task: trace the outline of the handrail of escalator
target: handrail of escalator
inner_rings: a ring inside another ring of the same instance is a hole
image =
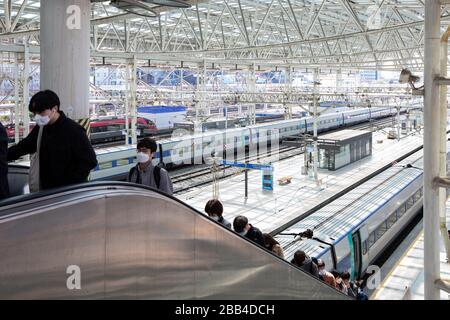
[[[124,187],[132,187],[155,192],[166,196],[180,203],[192,208],[185,203],[176,198],[151,187],[146,186],[138,184],[125,182],[115,181],[94,181],[83,183],[70,185],[62,187],[45,190],[39,192],[31,193],[13,197],[8,198],[0,201],[0,212],[2,209],[2,207],[18,204],[28,201],[60,194],[61,193],[65,193],[73,191],[80,191],[84,189],[93,188],[105,188],[109,187],[113,188]]]

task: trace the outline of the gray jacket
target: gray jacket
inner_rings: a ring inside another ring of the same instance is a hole
[[[306,257],[305,261],[303,263],[300,267],[302,269],[306,272],[307,272],[316,277],[319,277],[318,268],[316,264],[314,263],[310,257]]]
[[[134,171],[128,181],[134,183],[138,183],[157,189],[156,182],[154,178],[154,167],[151,163],[145,170],[141,170],[138,164],[133,171]],[[171,195],[173,194],[173,186],[169,175],[166,170],[161,168],[160,173],[160,183],[159,190]]]

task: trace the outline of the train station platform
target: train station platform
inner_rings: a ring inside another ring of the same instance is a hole
[[[248,198],[245,200],[245,185],[244,174],[240,174],[224,180],[219,181],[220,199],[224,206],[224,217],[230,221],[240,214],[248,217],[250,223],[258,227],[264,232],[274,232],[337,194],[344,189],[354,184],[380,169],[421,146],[423,141],[422,133],[416,133],[403,137],[400,141],[387,139],[386,134],[381,132],[373,132],[373,155],[335,171],[319,170],[319,186],[309,177],[301,174],[301,168],[304,164],[304,155],[299,155],[273,164],[274,168],[274,191],[262,190],[262,181],[261,172],[251,171],[248,175]],[[202,187],[198,187],[176,197],[203,212],[206,202],[212,198],[212,185],[207,185]],[[292,177],[290,184],[278,185],[277,180],[287,176]]]
[[[384,264],[381,269],[381,274],[382,284],[371,294],[371,299],[378,300],[424,300],[424,243],[423,224],[422,220],[412,231],[408,236]],[[444,244],[441,237],[440,262],[441,278],[450,279],[450,265],[447,261]],[[447,201],[447,229],[450,229],[450,201]],[[441,300],[450,300],[450,295],[441,290]]]

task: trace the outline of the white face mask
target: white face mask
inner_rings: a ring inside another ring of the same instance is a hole
[[[36,114],[35,118],[35,122],[36,122],[38,126],[44,126],[48,124],[50,120],[50,117],[48,116],[42,116],[38,114]]]
[[[136,158],[137,158],[138,163],[147,163],[150,159],[150,157],[145,153],[139,152],[141,153],[138,153]]]
[[[212,218],[212,219],[216,221],[219,221],[219,216],[214,215],[210,217]]]

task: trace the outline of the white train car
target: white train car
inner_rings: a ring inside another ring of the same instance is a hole
[[[398,165],[389,169],[340,198],[280,233],[276,238],[284,248],[286,258],[291,260],[296,250],[302,250],[311,257],[324,260],[327,270],[349,271],[353,279],[359,279],[363,277],[368,267],[375,262],[384,251],[416,215],[422,206],[423,162],[422,156],[417,154],[408,159],[412,162],[411,168],[404,165],[410,162],[405,160]],[[311,239],[294,240],[292,235],[302,233],[308,229],[312,230],[314,235]]]
[[[143,107],[140,107],[137,109],[138,117],[141,117],[150,120],[154,122],[156,126],[158,131],[162,131],[166,130],[173,129],[174,123],[181,122],[185,121],[187,112],[187,107],[181,106],[147,106]]]
[[[233,160],[238,160],[238,155],[242,155],[246,149],[252,148],[259,152],[260,149],[271,148],[271,142],[276,140],[280,141],[285,137],[313,131],[313,118],[311,117],[297,119],[285,120],[249,126],[241,128],[234,128],[223,131],[208,132],[200,134],[188,135],[158,141],[159,146],[157,163],[162,163],[169,167],[182,164],[199,164],[203,155],[208,157],[213,154],[222,155],[231,161],[230,154],[234,154]],[[360,109],[321,115],[318,122],[318,132],[322,132],[345,126],[352,125],[373,119],[387,116],[396,112],[389,109],[377,109],[375,112],[368,108]]]

